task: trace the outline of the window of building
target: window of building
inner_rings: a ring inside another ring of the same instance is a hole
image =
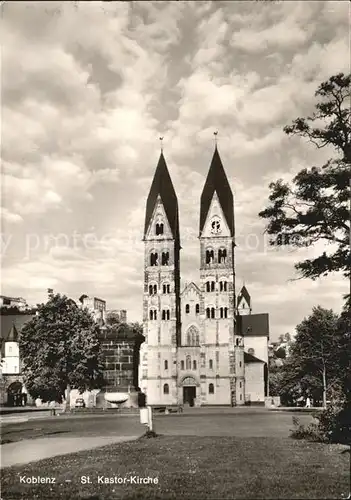
[[[224,248],[218,250],[218,262],[221,263],[226,263],[227,253],[226,249]]]
[[[215,319],[215,308],[211,308],[211,319]]]
[[[240,360],[239,365],[240,369],[242,366],[242,362]]]
[[[184,370],[184,360],[181,360],[181,370]]]
[[[220,281],[220,292],[226,292],[227,290],[227,281]]]
[[[213,361],[211,358],[209,361],[209,369],[213,369]]]
[[[214,251],[211,249],[207,249],[206,252],[206,264],[211,264],[214,260]]]
[[[193,370],[196,370],[197,368],[197,364],[196,360],[193,360]]]
[[[242,394],[240,394],[240,400],[242,400]]]
[[[186,304],[185,309],[185,311],[187,314],[190,313],[190,305],[188,304]]]
[[[155,229],[156,235],[162,235],[164,232],[164,224],[162,223],[156,223]]]
[[[221,318],[225,317],[223,315],[223,307],[221,307],[220,310],[220,318]]]
[[[210,383],[209,386],[209,394],[214,394],[214,384]]]
[[[150,265],[153,266],[157,266],[158,264],[158,253],[156,252],[152,252],[150,255]]]
[[[8,352],[11,353],[12,351],[12,346],[9,346],[8,348]]]
[[[157,311],[155,309],[151,309],[149,312],[149,316],[150,320],[157,320]]]
[[[241,389],[242,387],[242,383],[241,381],[239,385],[240,387]]]
[[[255,354],[255,350],[253,348],[249,348],[248,351],[249,354],[254,355]]]
[[[169,309],[164,309],[166,310],[162,310],[162,320],[165,321],[170,320],[170,313]]]
[[[161,261],[162,265],[169,265],[169,253],[168,251],[164,251],[163,253],[162,251],[162,257]]]
[[[191,369],[191,358],[190,356],[186,356],[186,369],[189,370]]]
[[[195,309],[196,314],[199,314],[200,312],[200,305],[198,304],[196,304]]]
[[[227,318],[228,316],[228,309],[226,306],[224,309],[224,318]]]
[[[191,326],[190,326],[187,332],[187,345],[198,346],[199,344],[199,332],[197,328],[193,325]]]
[[[168,362],[166,359],[164,362],[164,369],[167,370],[168,368]]]
[[[210,308],[206,308],[206,317],[209,318],[211,317],[211,312]]]
[[[163,389],[163,393],[165,394],[169,394],[169,386],[168,384],[164,384]]]
[[[149,295],[156,295],[157,293],[157,285],[155,284],[150,284],[149,287]]]
[[[166,294],[170,293],[170,284],[165,283],[164,285],[163,283],[163,293]]]

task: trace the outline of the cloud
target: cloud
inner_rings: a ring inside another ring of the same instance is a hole
[[[257,215],[268,203],[268,183],[279,178],[290,180],[301,168],[324,164],[334,151],[318,151],[304,141],[284,135],[282,128],[297,117],[312,113],[315,102],[314,93],[319,84],[334,73],[349,70],[348,3],[335,2],[6,2],[3,9],[2,92],[2,242],[9,242],[3,254],[2,271],[3,293],[26,296],[30,302],[45,300],[47,287],[76,298],[85,292],[105,298],[111,308],[126,308],[130,319],[141,320],[142,311],[144,250],[142,241],[146,200],[159,155],[159,136],[164,136],[164,153],[179,201],[182,248],[181,257],[182,281],[199,280],[199,250],[198,231],[201,193],[214,149],[213,131],[218,130],[218,147],[234,193],[237,236],[236,265],[238,284],[244,277],[257,310],[270,312],[272,337],[294,328],[316,303],[339,308],[344,282],[338,275],[316,282],[288,280],[296,276],[293,263],[322,248],[293,252],[270,249],[264,234],[264,222]]]

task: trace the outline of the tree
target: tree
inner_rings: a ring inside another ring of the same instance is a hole
[[[304,168],[296,175],[291,184],[278,180],[270,184],[271,193],[269,197],[270,206],[259,213],[260,217],[269,220],[265,231],[271,236],[270,245],[277,246],[309,247],[320,241],[337,245],[329,254],[325,251],[318,257],[295,263],[295,267],[303,278],[315,279],[335,271],[341,271],[345,277],[351,278],[350,222],[351,212],[348,206],[351,190],[350,168],[351,164],[351,126],[350,91],[351,75],[346,76],[342,72],[320,85],[314,95],[321,100],[315,106],[315,112],[306,118],[297,118],[292,125],[284,128],[286,134],[299,136],[305,138],[318,148],[331,147],[337,154],[321,167]]]
[[[51,294],[47,303],[38,306],[38,314],[23,327],[19,341],[20,355],[23,366],[24,383],[33,398],[39,397],[44,401],[54,400],[61,403],[65,397],[68,402],[71,388],[77,389],[81,392],[95,388],[101,388],[103,384],[102,367],[99,346],[99,328],[88,311],[79,307],[73,300],[59,294]]]
[[[294,344],[291,346],[290,355],[291,362],[294,372],[294,378],[300,379],[300,383],[308,391],[321,389],[323,397],[323,406],[326,408],[327,394],[334,386],[339,384],[342,377],[342,367],[340,366],[341,356],[341,344],[343,336],[338,328],[339,317],[331,310],[327,310],[319,306],[314,308],[311,315],[303,320],[296,328],[297,333]],[[310,384],[310,390],[307,388]],[[351,354],[347,354],[350,358]]]

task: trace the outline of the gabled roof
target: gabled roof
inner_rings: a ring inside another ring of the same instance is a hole
[[[14,323],[13,323],[9,332],[7,336],[6,341],[11,342],[17,342],[19,337],[18,332]]]
[[[242,299],[245,299],[250,308],[251,308],[251,298],[245,286],[244,284],[238,296],[237,306],[238,308]]]
[[[266,313],[262,313],[258,314],[238,315],[236,317],[236,326],[238,334],[244,336],[261,336],[269,338],[269,315]]]
[[[144,237],[146,236],[150,221],[152,217],[155,206],[158,196],[161,198],[172,233],[174,239],[179,241],[179,224],[178,201],[167,166],[163,153],[161,153],[150,190],[147,200],[144,233]]]
[[[215,149],[210,167],[204,187],[202,192],[200,206],[200,236],[204,227],[213,196],[214,192],[216,192],[232,237],[234,234],[234,201],[232,192],[224,169],[222,163],[218,150],[216,145]]]
[[[186,285],[182,291],[181,293],[182,295],[187,291],[192,288],[194,289],[194,291],[200,295],[201,294],[201,290],[200,289],[194,282],[191,282],[187,284]]]
[[[264,361],[256,357],[251,354],[244,352],[244,363],[255,363],[259,362],[260,363],[264,363]]]

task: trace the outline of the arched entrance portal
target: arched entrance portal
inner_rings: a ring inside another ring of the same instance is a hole
[[[26,394],[22,394],[22,392],[23,386],[21,382],[17,381],[15,382],[14,382],[8,387],[7,392],[7,405],[10,406],[21,406],[25,404],[27,402],[23,400],[28,396]]]
[[[189,404],[189,406],[193,407],[194,405],[194,401],[196,397],[196,387],[197,385],[195,379],[192,377],[187,377],[183,380],[182,384],[183,388],[183,403],[185,404]]]

